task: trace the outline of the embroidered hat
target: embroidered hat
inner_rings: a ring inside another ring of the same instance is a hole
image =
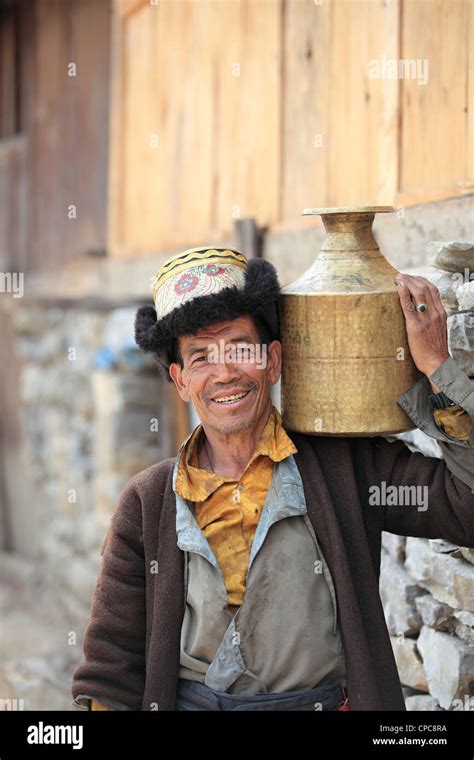
[[[215,323],[234,319],[244,313],[259,318],[266,324],[272,339],[280,339],[279,284],[276,269],[270,262],[260,258],[247,259],[240,251],[229,248],[198,247],[187,250],[168,259],[151,279],[154,306],[146,305],[139,307],[135,319],[135,341],[144,352],[151,352],[169,382],[173,382],[169,374],[168,352],[174,339],[181,335],[192,334]]]

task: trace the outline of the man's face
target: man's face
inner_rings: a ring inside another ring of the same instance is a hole
[[[277,383],[281,372],[281,343],[276,340],[265,346],[260,344],[257,330],[250,315],[244,315],[235,319],[218,323],[199,331],[194,335],[179,336],[179,346],[184,365],[183,370],[178,363],[172,363],[168,369],[182,399],[192,402],[202,423],[223,433],[235,433],[255,425],[266,408],[271,404],[270,385]],[[241,398],[224,403],[216,399],[239,394],[246,394]]]

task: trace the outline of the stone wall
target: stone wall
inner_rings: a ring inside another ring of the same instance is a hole
[[[100,552],[105,533],[124,484],[138,471],[174,453],[172,410],[156,365],[134,344],[133,321],[136,307],[96,308],[70,301],[60,306],[46,303],[24,305],[11,311],[12,329],[18,359],[18,399],[23,432],[21,452],[17,452],[22,469],[9,478],[11,491],[22,477],[29,481],[29,500],[23,500],[10,493],[10,503],[16,506],[9,518],[12,543],[17,536],[27,548],[24,556],[0,552],[2,628],[2,660],[0,664],[0,699],[8,695],[22,701],[23,709],[71,709],[70,680],[73,667],[82,657],[82,636],[101,559]]]
[[[445,541],[396,536],[384,533],[380,590],[394,652],[405,694],[407,710],[474,710],[474,550],[456,546]],[[404,271],[425,276],[439,288],[448,317],[448,336],[450,353],[468,375],[474,378],[474,245],[453,242],[447,243],[434,241],[429,243],[427,251],[428,266]],[[396,437],[404,439],[411,449],[429,456],[442,457],[441,447],[419,429]]]

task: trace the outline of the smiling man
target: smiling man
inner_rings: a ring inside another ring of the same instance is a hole
[[[474,547],[474,385],[448,354],[445,311],[436,288],[424,277],[396,276],[412,357],[423,376],[397,400],[418,427],[439,441],[444,460],[412,453],[402,441],[384,437],[344,438],[304,435],[286,429],[269,391],[281,375],[282,351],[279,328],[279,285],[275,269],[268,261],[247,258],[233,249],[195,248],[168,259],[154,279],[154,306],[141,306],[136,315],[135,333],[138,346],[153,354],[161,370],[185,402],[192,402],[200,421],[175,456],[139,472],[125,486],[103,545],[103,558],[84,641],[84,659],[74,672],[72,690],[75,705],[92,709],[155,710],[406,710],[378,589],[382,531],[411,536],[445,539],[461,546]],[[407,490],[423,494],[422,503],[392,497]]]

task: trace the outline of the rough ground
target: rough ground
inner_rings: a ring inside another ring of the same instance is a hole
[[[69,644],[68,640],[75,627],[65,619],[65,615],[55,606],[54,595],[38,585],[34,563],[5,552],[0,552],[0,700],[24,700],[10,705],[0,701],[0,709],[48,710],[75,711],[70,692],[71,673],[81,657],[80,644]]]

